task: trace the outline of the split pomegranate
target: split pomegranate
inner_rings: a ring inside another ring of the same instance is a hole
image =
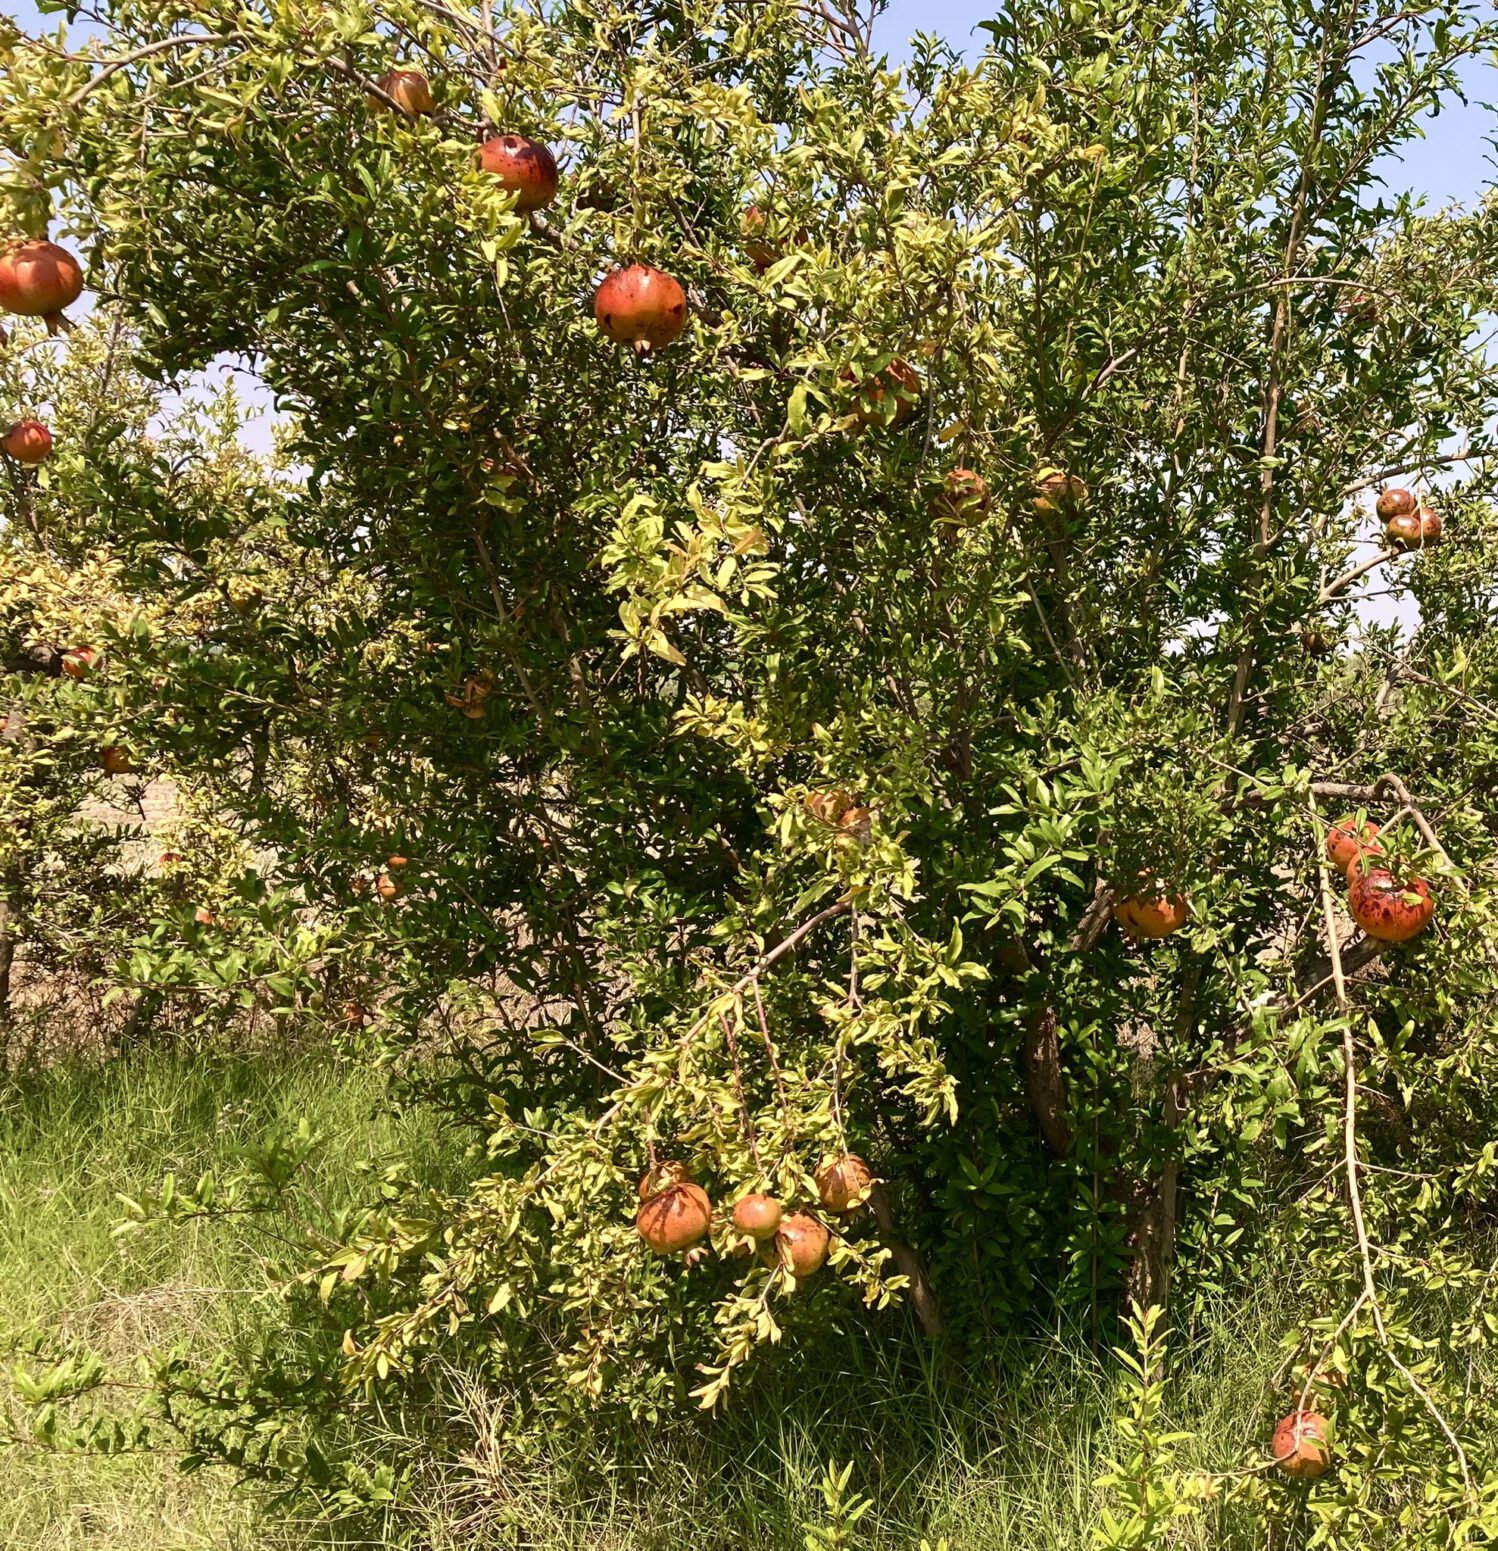
[[[761,1242],[773,1237],[781,1225],[783,1216],[781,1203],[773,1197],[757,1192],[744,1195],[735,1205],[732,1216],[733,1226],[741,1233]]]
[[[681,1182],[657,1193],[639,1207],[636,1218],[637,1231],[652,1250],[661,1255],[675,1254],[688,1249],[706,1236],[711,1222],[711,1204],[705,1192],[695,1183]]]
[[[1324,1476],[1331,1467],[1332,1460],[1329,1422],[1320,1413],[1310,1410],[1295,1410],[1281,1419],[1274,1430],[1272,1445],[1273,1459],[1278,1468],[1295,1479],[1311,1480]]]
[[[105,772],[112,776],[134,773],[136,766],[127,750],[120,746],[110,745],[101,750],[101,765]]]
[[[83,289],[83,271],[75,257],[60,246],[44,240],[30,240],[11,244],[0,256],[0,309],[16,314],[54,319],[67,307],[77,300]]]
[[[517,194],[516,211],[526,213],[545,208],[553,202],[558,189],[559,174],[556,161],[548,146],[511,132],[485,139],[479,150],[479,162],[482,170],[494,176],[504,191]]]
[[[850,1211],[865,1200],[873,1181],[872,1174],[866,1162],[856,1155],[849,1153],[826,1159],[814,1175],[821,1203],[828,1210],[840,1214]]]
[[[840,376],[841,382],[854,385],[858,397],[857,422],[861,429],[886,423],[896,427],[907,419],[921,398],[921,379],[914,369],[901,359],[895,357],[883,370],[860,382],[851,368],[844,368]],[[886,419],[885,401],[887,391],[893,398],[893,408]]]
[[[378,87],[408,115],[417,116],[433,113],[435,106],[428,80],[420,71],[398,69],[385,73],[377,82]],[[380,98],[371,93],[368,100],[375,107],[388,110],[388,105]]]
[[[1172,934],[1185,924],[1188,912],[1187,902],[1183,896],[1168,894],[1147,875],[1141,875],[1141,890],[1115,902],[1113,913],[1123,931],[1135,938],[1162,938]]]
[[[14,423],[0,439],[0,448],[17,462],[28,465],[39,464],[50,456],[53,449],[53,437],[48,427],[35,419],[26,419]]]
[[[96,663],[99,655],[98,651],[90,646],[81,646],[64,651],[62,662],[62,672],[69,677],[80,680],[86,677]]]
[[[1091,493],[1082,477],[1055,469],[1041,470],[1035,481],[1034,511],[1042,515],[1052,515],[1068,509],[1077,510],[1087,505]]]
[[[1363,872],[1355,866],[1349,872],[1349,909],[1355,921],[1369,937],[1381,941],[1397,943],[1411,940],[1428,926],[1435,913],[1435,902],[1424,879],[1414,878],[1399,883],[1387,869],[1377,868]]]
[[[637,1188],[638,1197],[642,1203],[671,1186],[683,1183],[695,1183],[695,1177],[686,1163],[664,1160],[658,1162],[640,1176]]]
[[[783,1266],[798,1281],[813,1274],[826,1262],[830,1241],[828,1229],[816,1218],[805,1212],[795,1212],[784,1218],[773,1238],[761,1246],[761,1256],[767,1264]]]
[[[931,515],[939,522],[962,525],[974,523],[986,516],[990,507],[990,488],[987,480],[971,469],[960,467],[949,471],[945,477],[942,491],[931,504]]]
[[[688,306],[683,288],[674,278],[650,266],[636,264],[613,272],[599,285],[595,297],[595,318],[605,335],[616,344],[628,345],[643,356],[671,344],[684,329]]]
[[[1387,523],[1393,518],[1415,515],[1418,504],[1416,498],[1409,490],[1398,487],[1388,487],[1381,491],[1376,501],[1376,512],[1379,518]]]
[[[1329,859],[1344,872],[1363,855],[1381,853],[1383,849],[1378,839],[1380,827],[1368,820],[1359,827],[1354,816],[1348,816],[1336,822],[1327,833],[1326,849]]]

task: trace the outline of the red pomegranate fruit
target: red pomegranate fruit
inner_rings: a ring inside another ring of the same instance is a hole
[[[866,1162],[856,1155],[849,1153],[826,1159],[816,1172],[815,1177],[821,1203],[828,1211],[840,1214],[850,1211],[865,1200],[873,1181],[871,1172]]]
[[[1386,541],[1392,548],[1403,549],[1419,547],[1422,529],[1421,521],[1417,513],[1398,513],[1386,522],[1384,531]]]
[[[0,448],[17,462],[27,465],[36,465],[47,459],[53,450],[54,439],[48,427],[35,419],[26,419],[14,423],[0,439]]]
[[[1113,913],[1121,928],[1128,935],[1137,938],[1163,938],[1172,934],[1186,923],[1188,912],[1187,901],[1183,896],[1168,894],[1164,888],[1146,875],[1141,877],[1141,889],[1115,903]]]
[[[27,316],[40,316],[52,320],[79,298],[83,288],[83,271],[75,257],[66,250],[46,240],[31,240],[13,243],[0,254],[0,310]]]
[[[687,300],[681,285],[671,276],[649,266],[637,264],[612,272],[599,286],[595,296],[595,318],[603,332],[616,344],[628,345],[643,356],[669,345],[682,333],[687,317]]]
[[[643,1203],[671,1186],[684,1183],[695,1183],[695,1176],[686,1164],[674,1161],[662,1160],[657,1162],[640,1176],[637,1187],[638,1198]]]
[[[854,386],[858,400],[856,415],[858,427],[864,428],[887,423],[892,426],[900,426],[910,415],[921,398],[922,384],[918,373],[905,361],[895,358],[881,371],[860,382],[851,367],[844,368],[840,376],[840,381]],[[894,408],[886,414],[885,404],[887,392],[892,398]]]
[[[783,1211],[780,1201],[766,1194],[756,1192],[744,1195],[734,1206],[732,1220],[735,1229],[759,1242],[772,1238],[780,1227],[783,1219]]]
[[[939,522],[956,525],[967,525],[980,521],[990,510],[990,487],[987,480],[971,469],[960,467],[949,471],[945,477],[942,491],[931,503],[931,515]]]
[[[378,87],[408,115],[417,116],[430,114],[436,109],[428,80],[420,71],[398,69],[385,73],[377,82]],[[372,106],[388,111],[388,103],[371,93],[368,98]]]
[[[696,1183],[685,1182],[672,1185],[652,1196],[639,1207],[636,1217],[637,1231],[651,1250],[662,1255],[671,1255],[689,1249],[707,1235],[711,1221],[711,1204],[705,1192]]]
[[[1444,526],[1443,520],[1438,512],[1430,506],[1422,506],[1417,513],[1419,524],[1418,546],[1424,548],[1433,547],[1442,541]]]
[[[1429,924],[1435,914],[1435,902],[1426,881],[1416,877],[1400,883],[1387,869],[1377,868],[1364,872],[1355,866],[1349,872],[1349,909],[1355,921],[1370,938],[1391,943],[1406,942],[1421,933]]]
[[[99,656],[98,651],[90,646],[81,646],[66,650],[63,655],[61,667],[64,674],[77,680],[85,678],[93,668]]]
[[[761,1246],[761,1256],[767,1264],[782,1266],[798,1281],[808,1277],[820,1269],[827,1259],[830,1242],[829,1230],[816,1218],[808,1213],[799,1211],[784,1217],[774,1237]]]
[[[1406,489],[1398,487],[1388,487],[1381,491],[1376,501],[1376,511],[1378,518],[1387,523],[1393,518],[1415,515],[1418,504],[1414,494]]]
[[[548,147],[521,135],[510,133],[487,138],[479,149],[479,163],[482,170],[492,175],[504,190],[517,195],[516,212],[527,213],[545,208],[553,202],[558,189],[559,175],[556,160]]]
[[[1326,852],[1331,862],[1344,872],[1364,855],[1381,853],[1383,849],[1378,839],[1380,832],[1379,826],[1367,820],[1359,827],[1354,816],[1347,816],[1336,822],[1327,833]]]
[[[1332,1462],[1330,1425],[1324,1416],[1312,1410],[1295,1410],[1281,1419],[1274,1430],[1272,1448],[1273,1461],[1282,1472],[1296,1479],[1311,1480],[1324,1476],[1330,1469]]]

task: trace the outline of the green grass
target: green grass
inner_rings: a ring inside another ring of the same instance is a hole
[[[525,1456],[503,1441],[499,1399],[470,1376],[453,1373],[445,1389],[456,1456],[425,1471],[420,1494],[390,1526],[437,1551],[730,1551],[803,1551],[807,1526],[833,1520],[820,1487],[830,1465],[852,1464],[848,1491],[873,1501],[847,1543],[851,1551],[916,1551],[923,1537],[957,1551],[1084,1551],[1100,1504],[1094,1480],[1119,1443],[1114,1420],[1117,1369],[1076,1337],[1007,1341],[981,1375],[952,1373],[913,1338],[875,1348],[852,1338],[780,1354],[719,1419],[684,1413],[670,1429],[560,1428],[547,1450]],[[36,1339],[76,1338],[120,1368],[174,1345],[213,1355],[247,1323],[276,1316],[260,1242],[231,1220],[115,1237],[120,1195],[155,1189],[167,1168],[189,1182],[207,1168],[232,1173],[236,1152],[307,1121],[328,1139],[314,1164],[316,1196],[329,1211],[362,1195],[362,1165],[408,1159],[434,1179],[456,1165],[458,1142],[443,1139],[430,1115],[391,1115],[385,1078],[368,1064],[338,1064],[327,1052],[261,1052],[251,1056],[141,1054],[108,1063],[59,1065],[0,1091],[0,1357]],[[109,1458],[0,1449],[0,1547],[44,1551],[277,1551],[307,1540],[212,1471],[183,1476],[170,1452]],[[1263,1432],[1277,1334],[1289,1314],[1268,1295],[1227,1309],[1201,1334],[1173,1389],[1168,1423],[1193,1433],[1182,1463],[1240,1465],[1245,1441]],[[1180,1526],[1171,1545],[1221,1551],[1243,1544],[1224,1520]],[[406,1453],[406,1440],[369,1438],[368,1460]],[[15,1403],[0,1376],[0,1419]]]
[[[331,1209],[352,1196],[359,1163],[429,1154],[435,1144],[430,1123],[388,1114],[385,1077],[366,1064],[337,1064],[325,1053],[278,1054],[261,1050],[252,1057],[215,1053],[181,1057],[147,1053],[105,1064],[64,1063],[0,1089],[0,1360],[36,1339],[77,1340],[128,1372],[133,1360],[182,1344],[204,1354],[218,1350],[241,1321],[266,1317],[266,1273],[254,1244],[230,1220],[117,1238],[113,1231],[125,1214],[117,1198],[155,1189],[168,1168],[190,1182],[208,1168],[231,1173],[238,1150],[294,1128],[302,1116],[327,1139],[314,1166],[319,1194]],[[214,1471],[183,1476],[171,1455],[79,1456],[23,1448],[0,1451],[0,1546],[43,1551],[177,1551],[181,1548],[264,1548],[273,1543],[251,1504]],[[0,1419],[15,1401],[0,1374]]]

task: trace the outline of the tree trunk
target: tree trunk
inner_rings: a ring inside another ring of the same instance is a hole
[[[929,1338],[936,1338],[944,1332],[944,1322],[922,1258],[915,1249],[896,1239],[893,1215],[883,1185],[876,1183],[869,1188],[868,1201],[880,1234],[898,1269],[909,1280],[911,1300],[924,1334]]]

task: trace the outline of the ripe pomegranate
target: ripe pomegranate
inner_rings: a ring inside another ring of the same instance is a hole
[[[851,367],[845,367],[840,374],[840,381],[854,386],[858,398],[857,423],[861,429],[885,423],[897,427],[909,417],[921,397],[922,385],[918,373],[902,359],[894,358],[882,371],[860,382]],[[885,402],[886,392],[892,395],[894,406],[886,421]]]
[[[1371,326],[1380,320],[1380,310],[1377,298],[1371,292],[1358,288],[1346,292],[1336,303],[1336,310],[1344,315],[1351,323],[1362,326]]]
[[[1185,924],[1188,912],[1187,902],[1183,896],[1167,894],[1161,885],[1147,874],[1141,874],[1139,891],[1116,902],[1112,913],[1125,933],[1136,938],[1162,938],[1172,934]]]
[[[208,908],[204,906],[198,906],[194,912],[194,922],[198,925],[204,927],[213,927],[216,923],[215,914]]]
[[[1417,513],[1403,513],[1390,518],[1385,525],[1385,538],[1389,545],[1398,549],[1419,547],[1422,530],[1421,521]]]
[[[1320,1413],[1309,1410],[1295,1410],[1281,1419],[1274,1430],[1272,1448],[1273,1461],[1284,1473],[1296,1479],[1311,1480],[1325,1475],[1332,1464],[1330,1425]]]
[[[1424,930],[1434,916],[1436,904],[1424,879],[1414,878],[1399,883],[1387,869],[1377,868],[1364,872],[1355,866],[1349,872],[1349,909],[1355,921],[1369,937],[1381,941],[1398,943],[1410,940]]]
[[[86,677],[95,665],[99,655],[98,650],[89,646],[81,646],[64,651],[62,662],[62,672],[69,677],[80,680]]]
[[[945,477],[942,492],[931,502],[930,513],[936,521],[950,524],[968,525],[979,521],[988,514],[990,507],[990,487],[987,480],[971,469],[960,467],[949,471]]]
[[[1440,515],[1434,508],[1422,505],[1417,514],[1419,525],[1418,545],[1423,548],[1433,547],[1441,542],[1443,536],[1444,524]]]
[[[136,770],[136,766],[128,751],[120,746],[111,745],[103,748],[100,758],[102,767],[107,774],[112,776],[130,774]]]
[[[430,114],[436,109],[427,78],[420,71],[401,69],[391,71],[380,77],[376,85],[408,115],[417,116]],[[367,97],[372,106],[387,111],[389,106],[380,98],[371,93]]]
[[[517,195],[516,212],[525,213],[546,208],[554,201],[558,188],[559,174],[554,156],[548,146],[511,132],[486,139],[479,148],[479,163],[482,170],[493,175],[504,190]]]
[[[161,853],[158,859],[158,868],[165,869],[182,863],[186,860],[182,853],[168,850]]]
[[[599,286],[595,296],[595,318],[604,333],[616,344],[627,344],[642,356],[671,344],[682,332],[688,312],[685,293],[676,279],[650,266],[636,264],[612,272]]]
[[[866,1162],[856,1155],[847,1153],[825,1159],[815,1175],[821,1203],[828,1210],[840,1214],[850,1211],[863,1202],[872,1183],[872,1174]]]
[[[773,1197],[757,1192],[744,1195],[734,1206],[732,1217],[733,1226],[741,1233],[761,1242],[773,1237],[781,1225],[783,1216],[781,1203]]]
[[[639,1200],[644,1202],[669,1187],[684,1183],[695,1183],[695,1176],[686,1164],[662,1159],[640,1176],[637,1188]]]
[[[1378,839],[1380,827],[1368,820],[1359,828],[1353,815],[1336,822],[1327,833],[1326,851],[1330,860],[1344,872],[1363,855],[1381,853],[1383,849]]]
[[[28,465],[39,464],[50,456],[53,449],[53,437],[48,427],[35,419],[26,419],[13,423],[0,440],[0,448],[17,462]]]
[[[1299,629],[1298,636],[1302,651],[1309,657],[1321,657],[1329,655],[1336,649],[1336,639],[1328,629],[1320,625],[1306,625]]]
[[[768,240],[766,215],[757,205],[751,203],[744,211],[741,219],[740,230],[744,251],[754,268],[762,272],[774,264],[780,255],[778,249]]]
[[[852,841],[861,846],[867,845],[872,837],[873,810],[867,807],[855,806],[849,808],[841,815],[837,826],[843,837]]]
[[[1418,504],[1414,495],[1407,489],[1396,487],[1388,487],[1381,491],[1376,501],[1376,512],[1380,520],[1387,522],[1396,517],[1410,516],[1416,513]]]
[[[83,289],[83,271],[75,257],[59,246],[43,239],[14,242],[0,254],[0,309],[20,315],[45,317],[50,322],[60,317],[62,310],[77,300]]]
[[[1082,477],[1054,469],[1041,470],[1035,481],[1035,494],[1032,504],[1035,511],[1041,515],[1053,515],[1065,510],[1078,510],[1086,506],[1090,498],[1090,491]]]
[[[767,1264],[783,1266],[796,1280],[804,1279],[819,1270],[826,1260],[830,1242],[829,1230],[817,1219],[808,1213],[798,1211],[784,1218],[773,1238],[761,1245],[760,1256]]]
[[[360,1001],[351,999],[343,1004],[342,1010],[342,1021],[355,1029],[361,1029],[367,1025],[370,1020],[370,1014]]]
[[[377,878],[375,886],[376,893],[380,899],[388,902],[396,900],[402,897],[406,891],[403,884],[395,878],[388,872],[381,872]]]
[[[711,1204],[705,1192],[694,1182],[674,1184],[652,1196],[639,1207],[636,1217],[637,1230],[648,1246],[658,1254],[669,1255],[688,1249],[706,1236],[711,1222]]]
[[[841,788],[824,791],[814,791],[808,794],[804,802],[805,810],[810,816],[827,825],[835,828],[853,805],[853,797]]]

